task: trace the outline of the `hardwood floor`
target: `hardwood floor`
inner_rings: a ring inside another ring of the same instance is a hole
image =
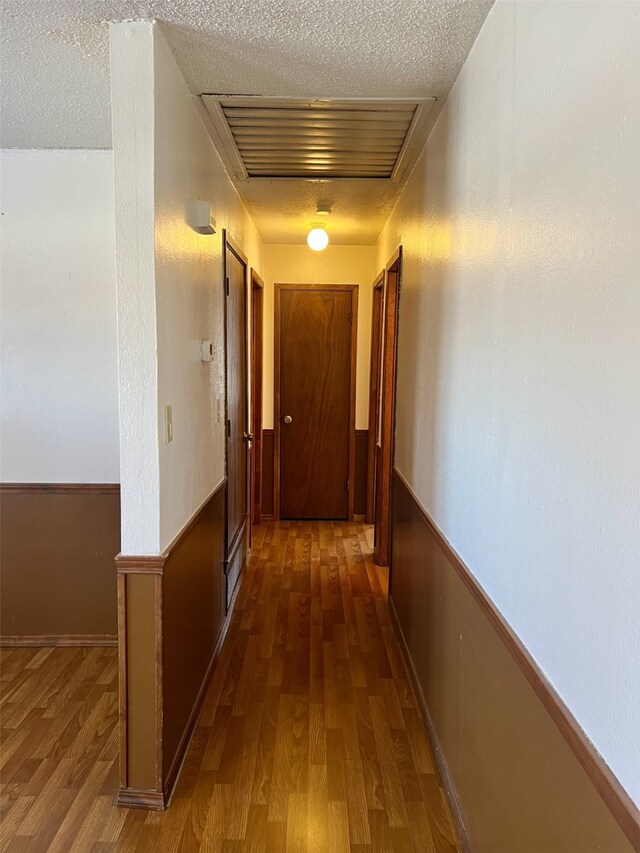
[[[449,813],[423,725],[390,621],[383,590],[386,574],[371,563],[371,529],[363,525],[325,522],[293,522],[263,525],[254,531],[253,551],[221,657],[212,678],[172,802],[165,813],[118,809],[114,804],[117,787],[117,669],[114,649],[18,649],[2,652],[1,791],[3,853],[142,851],[165,853],[176,851],[276,853],[396,853],[450,853],[458,850]]]

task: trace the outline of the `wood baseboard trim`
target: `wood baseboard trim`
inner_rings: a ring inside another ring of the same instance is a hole
[[[458,575],[513,658],[609,810],[634,849],[640,850],[640,811],[585,733],[571,712],[548,681],[528,651],[426,511],[401,473],[394,466],[393,473],[412,498],[426,525]]]
[[[219,659],[221,650],[227,635],[237,595],[233,599],[206,671],[204,678],[182,736],[177,750],[168,772],[164,787],[165,802],[168,805],[183,765],[194,730],[216,665]]]
[[[32,636],[0,636],[0,648],[41,647],[118,647],[118,639],[116,635],[34,635]]]
[[[76,494],[81,493],[104,494],[120,494],[120,483],[0,483],[0,494]]]
[[[264,522],[273,522],[274,520],[274,515],[272,514],[268,514],[262,513],[261,519],[261,523]]]
[[[123,787],[119,788],[116,804],[121,807],[151,810],[164,811],[167,805],[167,801],[163,792],[150,789],[142,789]]]
[[[453,781],[424,697],[423,691],[416,673],[393,601],[390,597],[388,603],[391,620],[401,649],[406,670],[417,697],[421,714],[426,727],[437,767],[448,799],[459,844],[463,853],[472,853],[472,848],[457,790]]]

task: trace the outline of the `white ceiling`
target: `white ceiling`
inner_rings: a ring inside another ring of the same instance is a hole
[[[2,0],[1,46],[1,147],[30,148],[111,148],[108,43],[108,21],[158,18],[192,93],[252,94],[309,97],[446,97],[494,0],[294,0],[102,0]],[[337,242],[372,243],[398,195],[398,183],[373,181],[310,182],[260,180],[237,183],[264,239],[270,242],[300,242],[308,219],[321,195],[334,203],[330,224]]]

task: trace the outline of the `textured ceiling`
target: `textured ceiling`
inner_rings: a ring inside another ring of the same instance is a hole
[[[0,144],[4,147],[35,148],[107,148],[111,146],[109,95],[108,20],[158,19],[192,92],[255,94],[312,97],[444,97],[448,93],[492,4],[492,0],[238,0],[151,0],[142,3],[124,0],[3,0],[0,42],[2,130]],[[282,208],[302,214],[301,201],[309,197],[309,187],[302,184],[275,191],[267,181],[263,190],[239,187],[259,221],[268,219],[260,197],[262,191],[265,206],[276,199]],[[375,213],[363,206],[371,200],[372,188],[360,184],[335,189],[336,216],[357,219]],[[275,233],[257,222],[265,239],[275,240]],[[361,243],[363,235],[355,229],[347,239]],[[284,218],[284,213],[271,211],[273,222]],[[375,207],[389,207],[382,199]]]

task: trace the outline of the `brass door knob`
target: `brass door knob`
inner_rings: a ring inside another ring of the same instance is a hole
[[[293,418],[289,415],[285,415],[284,419],[284,423],[287,424],[293,423],[292,422]]]

